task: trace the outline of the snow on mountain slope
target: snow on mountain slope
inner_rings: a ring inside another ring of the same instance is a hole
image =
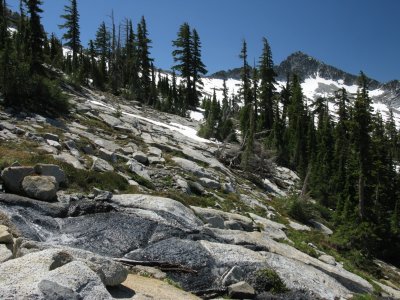
[[[325,97],[330,98],[334,96],[335,92],[340,89],[345,88],[351,99],[355,97],[358,87],[357,85],[346,85],[342,79],[337,81],[320,77],[318,73],[315,77],[307,77],[301,85],[305,98],[306,96],[307,104],[311,104],[317,97]],[[379,101],[379,97],[383,95],[386,92],[380,88],[369,90],[369,94],[373,101],[372,105],[376,113],[380,112],[384,119],[387,119],[389,112],[389,106]],[[204,89],[203,93],[207,96],[211,96],[215,88],[217,99],[222,101],[223,79],[204,78],[203,81],[204,85]],[[241,84],[240,80],[229,78],[227,81],[228,95],[230,96],[232,92],[236,94],[239,90]],[[397,124],[400,126],[400,107],[392,107]],[[286,84],[284,81],[277,81],[276,88],[279,93]],[[337,108],[331,101],[329,104],[330,111],[334,114]]]

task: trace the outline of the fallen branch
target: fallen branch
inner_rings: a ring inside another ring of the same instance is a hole
[[[196,270],[190,269],[181,265],[177,264],[167,263],[169,262],[148,261],[139,261],[121,258],[114,258],[113,260],[129,266],[138,266],[136,265],[154,267],[159,269],[163,271],[174,271],[179,272],[196,274],[198,273]]]

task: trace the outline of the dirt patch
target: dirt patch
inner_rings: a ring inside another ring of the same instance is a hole
[[[152,299],[163,300],[198,300],[201,299],[187,292],[181,290],[171,285],[164,281],[161,281],[156,279],[139,276],[140,275],[129,274],[127,278],[120,286],[108,290],[114,298],[121,299],[148,300]]]

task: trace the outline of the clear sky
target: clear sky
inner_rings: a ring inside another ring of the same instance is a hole
[[[232,68],[240,66],[239,54],[242,40],[246,38],[249,49],[249,59],[251,63],[259,57],[262,46],[261,37],[266,37],[270,42],[275,63],[279,63],[293,52],[300,50],[320,60],[349,72],[357,74],[361,69],[370,77],[382,81],[400,78],[400,0],[395,0],[175,0],[77,0],[81,17],[80,21],[82,42],[86,46],[89,39],[93,39],[99,24],[104,20],[110,25],[110,16],[113,9],[117,22],[130,17],[136,24],[142,15],[147,19],[150,37],[153,41],[152,56],[155,60],[156,66],[168,70],[173,65],[171,40],[175,39],[179,27],[183,22],[187,22],[198,31],[203,45],[203,60],[209,70],[209,74],[219,70]],[[44,13],[42,22],[49,33],[54,32],[61,37],[57,24],[61,23],[59,16],[63,13],[63,7],[70,0],[43,0]],[[7,0],[8,4],[14,9],[18,8],[19,0]]]

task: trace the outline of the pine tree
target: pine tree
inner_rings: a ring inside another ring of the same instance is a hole
[[[148,32],[146,22],[144,17],[142,17],[141,21],[138,25],[137,33],[138,51],[138,60],[139,72],[141,73],[140,80],[140,92],[139,99],[144,103],[151,105],[153,105],[151,97],[151,64],[152,60],[150,57],[150,52],[149,52],[151,41],[148,37]]]
[[[7,12],[7,5],[5,0],[0,0],[0,50],[4,49],[4,48],[6,44],[6,40],[8,37],[8,32],[7,27],[8,29]]]
[[[272,58],[272,54],[271,49],[268,42],[266,38],[263,38],[263,50],[262,54],[260,58],[260,71],[259,69],[260,77],[260,100],[261,106],[260,129],[268,130],[273,127],[274,118],[274,114],[273,110],[274,106],[273,101],[273,96],[276,89],[275,88],[274,84],[276,84],[275,78],[277,75],[273,69],[274,65]]]
[[[252,111],[252,107],[253,103],[252,104],[253,96],[251,87],[250,74],[250,68],[247,61],[247,44],[244,39],[240,56],[241,60],[242,58],[243,64],[241,74],[241,91],[240,89],[241,96],[244,102],[244,106],[242,109],[240,119],[240,125],[243,137],[246,137],[250,128],[250,124]]]
[[[196,99],[193,94],[193,85],[192,81],[193,69],[192,64],[193,60],[192,53],[193,55],[192,46],[192,35],[190,27],[188,23],[185,23],[180,26],[177,36],[177,39],[172,42],[173,47],[175,48],[172,53],[174,59],[175,65],[171,68],[175,71],[178,71],[184,80],[185,88],[185,100],[188,106],[193,107],[197,106]]]
[[[75,73],[78,68],[78,54],[80,50],[81,45],[80,40],[79,14],[77,6],[77,0],[70,0],[70,6],[64,6],[64,10],[65,14],[61,15],[61,18],[65,20],[65,23],[59,26],[60,29],[67,29],[63,36],[66,41],[63,45],[70,47],[72,51],[72,57],[73,69]]]
[[[104,85],[107,80],[108,76],[107,63],[109,63],[110,53],[110,34],[106,26],[105,22],[102,22],[98,29],[96,33],[96,38],[94,44],[96,51],[96,55],[100,56],[100,62],[98,82],[98,88],[104,88]]]
[[[206,68],[201,58],[201,45],[200,38],[196,30],[197,29],[193,29],[192,36],[192,55],[191,62],[192,76],[193,80],[192,87],[193,91],[191,93],[193,97],[194,107],[197,107],[199,104],[199,100],[202,95],[201,90],[202,92],[203,84],[201,79],[201,75],[205,75],[207,72]]]
[[[29,34],[30,32],[29,41],[29,51],[31,62],[30,64],[32,73],[41,73],[42,69],[43,56],[44,34],[41,23],[40,19],[40,15],[43,11],[40,6],[42,5],[42,0],[26,0],[29,16],[30,14],[29,23]]]
[[[358,183],[359,216],[363,219],[366,218],[366,208],[369,195],[366,186],[366,182],[369,176],[371,167],[370,154],[371,138],[370,140],[371,126],[371,100],[368,94],[367,78],[361,71],[359,78],[359,86],[356,99],[354,103],[354,109],[353,126],[354,124],[353,135],[354,143],[358,158],[359,168],[358,172],[359,176]]]

